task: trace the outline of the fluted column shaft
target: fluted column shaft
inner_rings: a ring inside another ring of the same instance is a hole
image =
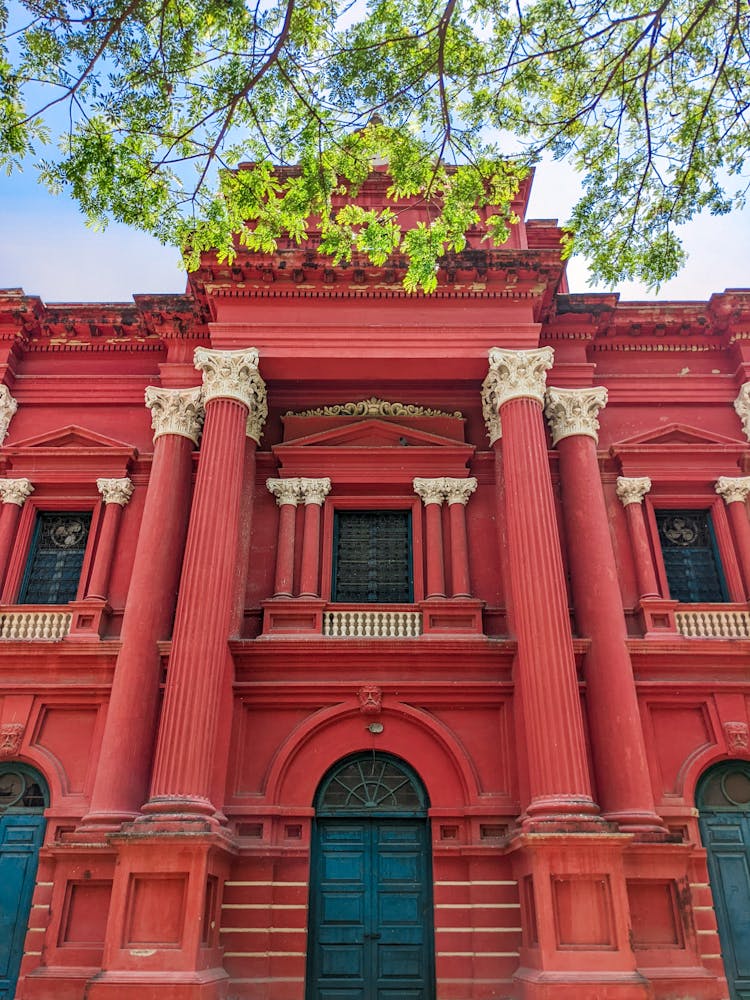
[[[193,439],[176,433],[164,433],[155,439],[152,463],[121,631],[121,647],[116,664],[103,738],[89,811],[82,824],[86,827],[113,829],[136,816],[147,793],[157,723],[161,662],[157,643],[170,635],[187,529],[191,492]]]
[[[624,506],[635,567],[639,598],[658,598],[660,593],[642,505],[644,496],[651,489],[651,482],[647,477],[635,478],[619,477],[617,484],[617,492]]]
[[[552,416],[553,432],[570,431],[557,442],[566,537],[576,619],[579,633],[591,639],[584,662],[591,747],[601,807],[607,819],[618,822],[622,829],[634,832],[663,832],[664,827],[655,810],[631,661],[626,643],[627,630],[598,464],[595,439],[585,430],[571,431],[560,409]],[[595,399],[596,412],[605,403],[607,394],[600,387],[590,390],[548,390],[548,411],[560,400]]]
[[[0,501],[2,501],[2,509],[0,515],[0,587],[4,581],[10,556],[15,540],[22,507],[28,497],[33,491],[33,487],[28,479],[16,479],[14,480],[0,480]]]
[[[241,636],[243,627],[246,591],[249,568],[255,493],[257,442],[250,436],[245,437],[244,478],[242,493],[239,533],[235,604],[230,634],[234,636]]]

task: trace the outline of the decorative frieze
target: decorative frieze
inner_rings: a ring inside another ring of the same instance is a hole
[[[122,507],[126,506],[133,493],[135,487],[129,478],[111,479],[101,478],[96,481],[97,488],[105,504],[117,504]]]
[[[547,347],[534,350],[514,350],[491,348],[489,352],[489,372],[485,383],[494,375],[492,379],[497,397],[498,407],[515,398],[532,398],[543,405],[546,385],[546,372],[553,366],[554,354],[552,348]]]
[[[597,418],[600,410],[607,404],[607,389],[603,386],[567,389],[552,387],[547,388],[545,413],[552,431],[552,442],[553,446],[566,437],[580,435],[588,436],[598,443],[599,422]]]
[[[750,382],[745,382],[741,388],[738,396],[734,402],[734,407],[742,423],[744,433],[750,442]]]
[[[259,442],[268,413],[266,387],[258,369],[259,355],[256,347],[235,351],[220,351],[197,347],[194,354],[194,365],[203,375],[204,403],[220,398],[236,400],[248,408],[246,435]]]
[[[29,479],[25,478],[13,479],[0,480],[0,498],[4,504],[10,503],[22,507],[27,499],[34,490],[34,488]]]
[[[299,411],[288,411],[284,416],[309,417],[332,416],[405,417],[445,417],[463,419],[463,414],[459,411],[449,412],[417,405],[385,400],[374,396],[358,401],[328,405],[316,408]]]
[[[301,478],[298,480],[300,497],[306,505],[313,504],[322,506],[326,497],[331,489],[331,482],[330,478],[311,479],[312,478]]]
[[[18,403],[11,395],[8,387],[4,385],[0,385],[0,443],[1,445],[7,435],[11,419],[16,412],[18,407]]]
[[[745,477],[720,477],[715,484],[715,492],[724,499],[726,504],[730,504],[734,502],[744,503],[750,491],[750,476]]]
[[[275,498],[279,507],[286,504],[296,506],[302,498],[300,487],[300,479],[296,478],[284,479],[273,479],[269,478],[266,482],[267,488]]]
[[[201,386],[184,389],[171,389],[148,386],[145,391],[146,406],[151,410],[152,428],[154,430],[153,441],[164,435],[175,435],[185,437],[197,445],[200,437],[204,416],[203,405],[203,390]]]
[[[621,502],[624,506],[635,503],[641,504],[646,494],[650,491],[652,484],[650,478],[646,477],[636,477],[632,478],[622,477],[618,477],[616,485],[616,493]]]

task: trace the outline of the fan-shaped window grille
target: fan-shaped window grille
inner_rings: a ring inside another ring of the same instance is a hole
[[[404,763],[388,755],[375,752],[350,758],[336,765],[322,783],[317,799],[317,811],[319,815],[348,815],[393,814],[417,815],[426,813],[427,803],[425,793],[418,779]]]
[[[5,812],[33,811],[39,813],[50,803],[44,780],[30,768],[23,765],[13,764],[0,765],[0,815]]]
[[[750,762],[731,761],[710,770],[703,778],[698,789],[697,797],[699,808],[706,811],[730,810],[734,812],[741,811],[750,811]]]

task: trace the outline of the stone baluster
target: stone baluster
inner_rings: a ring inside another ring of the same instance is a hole
[[[300,493],[305,505],[304,529],[300,578],[300,597],[319,597],[320,530],[322,505],[331,488],[331,482],[329,478],[314,479],[302,478],[300,482]]]
[[[716,493],[723,498],[727,506],[727,512],[733,531],[746,600],[750,600],[750,522],[748,518],[746,502],[750,489],[750,476],[746,477],[720,477],[715,484]]]
[[[257,414],[261,425],[267,414],[265,386],[258,371],[258,350],[218,351],[199,348],[195,352],[195,365],[203,374],[205,410],[204,433],[178,597],[173,639],[149,800],[142,812],[161,817],[182,815],[183,820],[203,823],[217,812],[211,800],[217,786],[215,768],[219,728],[231,725],[225,716],[230,703],[233,672],[228,642],[235,611],[239,529],[248,413]]]
[[[477,489],[477,479],[472,477],[463,479],[446,477],[444,481],[444,493],[448,504],[450,527],[451,559],[451,592],[453,597],[469,597],[471,593],[466,516],[466,506],[470,497]]]
[[[274,590],[274,597],[293,597],[293,586],[297,506],[300,499],[300,481],[297,477],[289,479],[268,479],[266,483],[268,489],[274,496],[279,507],[279,519]]]
[[[147,388],[145,397],[154,432],[154,450],[121,632],[121,647],[117,659],[101,749],[89,812],[83,819],[82,829],[111,830],[136,817],[148,789],[158,711],[161,658],[157,643],[170,635],[190,510],[193,451],[198,442],[203,418],[201,387],[178,389]]]
[[[625,509],[629,535],[634,558],[638,590],[640,599],[658,598],[660,594],[642,505],[644,496],[651,490],[651,480],[647,477],[638,477],[634,478],[618,477],[616,487],[617,495]]]
[[[664,832],[663,824],[656,813],[631,662],[626,642],[627,630],[597,456],[598,413],[606,404],[607,388],[558,389],[548,388],[546,412],[552,431],[553,446],[558,448],[563,512],[576,620],[580,634],[590,638],[590,647],[584,659],[589,724],[594,768],[600,796],[599,804],[606,818],[629,832]]]
[[[109,583],[115,549],[123,509],[133,494],[133,484],[129,478],[113,479],[99,478],[97,482],[97,488],[102,497],[105,506],[88,586],[85,595],[86,599],[96,599],[107,600]]]
[[[485,409],[499,409],[502,425],[509,577],[513,606],[513,621],[518,643],[515,671],[516,689],[521,705],[528,759],[528,781],[530,796],[522,822],[527,830],[547,829],[569,823],[576,829],[598,825],[598,810],[592,798],[586,758],[582,714],[567,603],[567,597],[542,410],[547,370],[552,366],[553,354],[551,348],[523,351],[492,349],[489,354],[490,369],[483,385],[483,401]]]
[[[16,536],[21,510],[29,495],[33,492],[34,488],[30,481],[26,478],[0,480],[0,499],[2,503],[2,511],[0,515],[0,586],[4,581],[10,555]]]
[[[426,598],[445,597],[445,579],[442,522],[442,505],[444,498],[444,482],[442,478],[434,479],[414,478],[413,483],[414,490],[424,503],[426,524]]]

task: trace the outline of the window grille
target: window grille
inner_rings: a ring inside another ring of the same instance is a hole
[[[709,772],[702,780],[698,793],[699,807],[705,810],[750,810],[750,764],[738,761],[732,761],[723,764]]]
[[[656,512],[656,520],[671,599],[684,603],[705,603],[726,602],[728,598],[709,512],[697,510],[664,510]]]
[[[335,514],[332,599],[336,602],[357,603],[410,603],[413,599],[411,544],[411,511],[405,510],[342,511]]]
[[[317,813],[341,814],[347,812],[360,815],[376,812],[396,813],[401,812],[415,813],[424,809],[426,804],[423,793],[416,779],[402,763],[387,755],[375,752],[350,758],[337,766],[325,781],[318,796]]]
[[[91,522],[91,513],[57,512],[39,512],[37,519],[19,601],[23,604],[64,604],[75,599]]]
[[[30,770],[17,765],[8,765],[0,768],[0,814],[7,811],[32,810],[38,811],[46,807],[46,797],[39,781],[35,780]]]

